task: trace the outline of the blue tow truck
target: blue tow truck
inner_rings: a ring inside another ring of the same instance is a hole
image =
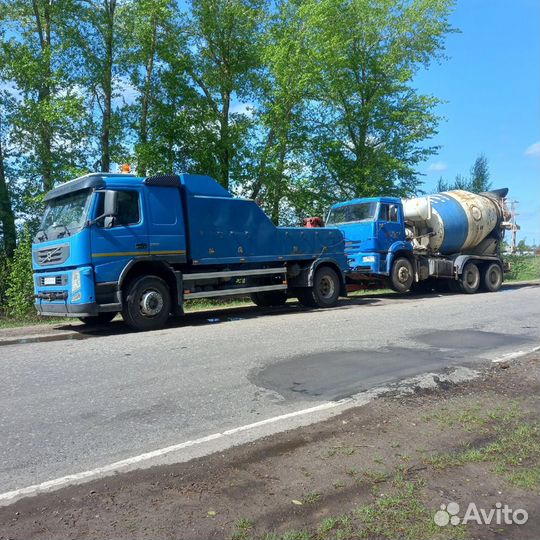
[[[154,176],[143,178],[128,174],[94,173],[72,180],[50,191],[45,197],[46,208],[32,247],[36,309],[40,315],[80,318],[85,323],[109,322],[119,311],[128,325],[137,330],[157,329],[163,326],[171,314],[182,314],[184,300],[249,294],[258,306],[284,305],[288,296],[296,296],[302,304],[311,307],[332,307],[346,292],[346,273],[348,269],[343,233],[338,228],[294,228],[276,227],[254,201],[235,197],[209,176],[185,174]]]

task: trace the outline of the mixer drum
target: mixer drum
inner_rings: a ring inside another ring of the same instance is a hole
[[[409,200],[404,202],[405,219],[414,223],[416,231],[415,236],[431,234],[419,240],[418,244],[428,248],[434,253],[439,253],[448,255],[473,249],[481,243],[498,225],[502,218],[502,211],[499,201],[494,197],[472,193],[461,190],[455,190]]]

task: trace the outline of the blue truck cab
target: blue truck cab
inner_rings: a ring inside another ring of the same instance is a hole
[[[408,257],[412,255],[413,247],[411,242],[407,240],[403,210],[401,199],[393,197],[374,197],[356,199],[332,205],[326,221],[327,226],[336,226],[343,232],[345,239],[345,250],[349,266],[349,276],[359,278],[363,276],[368,277],[382,277],[390,275],[394,260],[399,257]]]
[[[283,305],[289,296],[296,296],[308,307],[330,307],[346,294],[345,274],[348,269],[343,233],[337,228],[312,229],[275,226],[254,201],[235,197],[209,176],[187,174],[138,177],[127,174],[93,173],[60,185],[45,196],[46,208],[32,247],[36,309],[41,315],[77,317],[87,323],[108,322],[120,311],[128,324],[137,330],[154,329],[164,325],[170,314],[182,314],[184,300],[199,298],[249,294],[255,303],[261,306]]]

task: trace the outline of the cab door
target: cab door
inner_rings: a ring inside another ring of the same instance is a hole
[[[404,239],[404,230],[401,212],[401,205],[390,203],[380,203],[377,224],[378,251],[386,253],[394,242]]]
[[[118,188],[118,214],[113,219],[111,227],[105,227],[105,220],[100,220],[92,226],[91,239],[92,262],[95,270],[96,282],[118,282],[119,275],[130,259],[140,256],[149,256],[149,246],[146,214],[140,189],[134,188]],[[94,206],[94,217],[100,216],[103,212],[104,192],[97,193],[97,200]]]

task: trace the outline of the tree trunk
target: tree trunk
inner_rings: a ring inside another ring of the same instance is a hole
[[[220,182],[225,189],[229,189],[230,161],[229,134],[229,114],[231,97],[230,92],[226,91],[223,95],[223,104],[220,122],[220,147],[221,145],[219,160],[220,158]]]
[[[156,50],[157,36],[157,18],[154,17],[152,21],[152,32],[149,55],[147,60],[144,87],[141,102],[141,110],[139,136],[139,142],[143,150],[141,155],[140,151],[138,157],[137,170],[138,174],[145,177],[148,171],[148,166],[146,158],[146,151],[145,147],[148,141],[148,116],[152,90],[152,80]]]
[[[270,150],[274,144],[275,138],[275,131],[274,127],[271,127],[268,134],[258,167],[257,168],[257,176],[253,185],[251,194],[250,198],[255,200],[258,196],[264,184],[267,163],[268,157]]]
[[[38,35],[43,66],[43,73],[38,91],[38,104],[45,105],[50,101],[51,93],[51,76],[52,72],[51,61],[51,57],[52,53],[51,48],[51,0],[42,1],[43,13],[40,12],[40,6],[37,0],[32,0],[32,4],[36,26],[36,30]],[[38,130],[40,145],[38,152],[39,156],[43,190],[46,192],[50,190],[54,187],[52,147],[52,128],[51,123],[47,120],[42,118]]]
[[[104,98],[102,120],[101,147],[101,164],[103,172],[109,172],[111,163],[110,148],[110,139],[112,112],[112,80],[113,62],[114,40],[114,21],[116,5],[116,0],[104,0],[105,16],[104,42],[105,46],[105,53],[103,77],[103,82],[102,86]]]
[[[11,199],[8,188],[5,174],[4,159],[2,141],[0,138],[0,222],[2,226],[4,245],[4,249],[8,257],[12,257],[16,246],[16,237],[15,218],[12,206]]]

